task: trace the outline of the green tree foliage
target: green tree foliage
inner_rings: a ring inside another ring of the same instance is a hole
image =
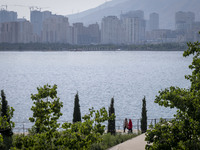
[[[187,149],[196,150],[200,149],[200,91],[200,45],[199,41],[194,43],[188,43],[188,49],[183,54],[184,58],[190,55],[193,55],[193,63],[188,67],[192,70],[192,74],[184,77],[191,82],[190,88],[186,89],[181,88],[177,87],[171,87],[164,90],[160,91],[158,96],[156,96],[155,102],[162,106],[173,108],[177,108],[177,113],[172,121],[167,121],[161,120],[161,122],[156,125],[153,130],[148,130],[146,135],[146,139],[148,142],[147,149]]]
[[[108,122],[108,133],[112,133],[110,134],[115,135],[116,132],[115,127],[115,119],[109,119]],[[114,102],[114,97],[113,99],[112,97],[111,102],[109,109],[109,117],[112,117],[110,116],[115,115]]]
[[[9,126],[8,122],[3,119],[3,117],[0,117],[0,128],[1,126],[0,131],[4,131],[5,127]],[[5,149],[5,145],[3,139],[3,137],[0,133],[0,149]],[[1,105],[0,104],[0,106],[1,106]],[[5,123],[6,123],[6,124],[5,125]]]
[[[7,111],[8,109],[8,102],[7,102],[5,94],[3,90],[1,90],[1,100],[2,98],[1,105],[2,103],[1,112],[1,116],[5,116],[8,117]],[[7,122],[8,121],[11,119],[7,118]]]
[[[61,114],[60,111],[62,104],[56,96],[57,92],[56,91],[57,87],[55,84],[53,87],[46,85],[43,87],[37,88],[39,93],[31,96],[35,106],[30,109],[33,110],[33,117],[29,119],[36,124],[33,126],[39,131],[34,134],[22,135],[17,135],[15,136],[12,149],[16,150],[17,149],[25,149],[42,150],[46,149],[51,150],[60,150],[75,149],[82,150],[89,149],[93,143],[98,143],[102,141],[102,133],[103,135],[106,126],[101,124],[109,119],[113,119],[115,116],[108,117],[108,114],[105,108],[96,111],[92,108],[89,112],[89,114],[87,114],[82,118],[83,122],[68,123],[64,123],[62,126],[63,130],[59,132],[57,129],[59,126],[57,120]]]
[[[30,117],[29,119],[30,121],[35,123],[34,126],[35,130],[36,128],[36,133],[49,132],[54,132],[60,125],[57,121],[62,114],[61,111],[61,107],[63,107],[63,103],[61,101],[60,103],[60,98],[57,97],[57,86],[55,85],[51,86],[47,84],[48,85],[44,85],[44,87],[38,87],[37,89],[38,93],[33,95],[34,94],[31,94],[31,98],[34,102],[33,101],[34,107],[33,105],[31,109],[33,112],[33,117]]]
[[[106,126],[101,124],[104,122],[109,119],[107,112],[104,108],[100,108],[102,109],[96,111],[92,108],[91,110],[90,108],[89,114],[87,114],[83,117],[83,121],[82,122],[70,123],[65,123],[62,125],[63,131],[61,132],[56,131],[52,132],[52,138],[50,139],[48,138],[49,134],[48,132],[43,132],[39,134],[30,135],[24,136],[26,135],[18,135],[16,136],[14,144],[13,149],[26,149],[41,150],[45,149],[52,150],[50,149],[58,150],[62,150],[73,149],[82,150],[89,149],[93,143],[100,143],[102,140],[102,136],[100,136],[104,133],[105,127]]]
[[[14,122],[10,121],[13,116],[14,109],[8,105],[8,100],[7,102],[5,94],[3,90],[1,90],[1,96],[0,111],[0,115],[2,118],[6,118],[2,120],[6,121],[8,123],[11,129],[14,127]]]
[[[142,116],[141,121],[141,129],[142,133],[145,133],[147,130],[147,114],[146,103],[146,99],[144,95],[144,98],[142,100],[142,105],[143,103],[142,107],[142,111],[141,116]]]
[[[3,139],[2,135],[0,135],[0,149],[4,149],[4,146]]]
[[[11,121],[11,119],[13,116],[14,109],[8,105],[8,100],[7,102],[5,94],[3,90],[1,90],[1,96],[0,113],[0,132],[3,138],[3,145],[1,146],[5,147],[2,149],[9,149],[12,143],[12,136],[13,134],[12,129],[13,129],[15,125],[14,122]]]
[[[67,147],[70,149],[89,149],[90,146],[94,143],[98,143],[103,140],[102,139],[101,135],[103,134],[105,129],[105,125],[102,125],[102,123],[109,119],[108,114],[105,108],[101,108],[101,109],[96,111],[92,108],[93,109],[89,109],[89,114],[86,114],[83,118],[83,122],[77,122],[73,124],[69,123],[65,123],[62,127],[66,130],[62,133],[64,133],[64,137],[60,139],[67,140],[62,142],[66,142],[68,143]],[[67,138],[70,137],[71,137],[71,139]]]
[[[81,121],[81,116],[80,107],[79,100],[78,91],[77,94],[75,96],[74,102],[74,106],[73,119],[73,123]]]

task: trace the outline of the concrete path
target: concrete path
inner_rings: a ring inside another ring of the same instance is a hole
[[[127,141],[117,145],[109,149],[110,150],[145,150],[145,146],[147,142],[145,140],[145,134],[142,134],[138,136]]]

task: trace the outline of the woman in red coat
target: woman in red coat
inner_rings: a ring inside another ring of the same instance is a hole
[[[129,132],[133,133],[132,132],[132,123],[131,119],[129,119],[129,123],[128,126]]]

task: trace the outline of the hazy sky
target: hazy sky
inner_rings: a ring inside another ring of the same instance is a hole
[[[18,17],[20,18],[24,17],[29,20],[30,18],[30,11],[29,7],[32,6],[36,6],[40,8],[42,8],[41,11],[47,10],[51,11],[54,14],[62,15],[66,15],[79,12],[86,10],[90,8],[93,8],[107,1],[111,1],[109,0],[0,0],[0,5],[2,10],[3,7],[5,10],[5,6],[1,6],[3,5],[7,5],[7,10],[11,11],[15,11],[18,13]]]

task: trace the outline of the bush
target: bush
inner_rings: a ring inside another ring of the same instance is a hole
[[[105,129],[105,125],[101,125],[102,122],[104,122],[109,119],[107,112],[105,108],[101,108],[101,109],[96,111],[92,108],[91,110],[90,108],[89,114],[85,115],[83,118],[83,122],[77,122],[73,124],[69,123],[65,123],[62,125],[63,131],[61,132],[56,131],[52,132],[48,132],[36,133],[32,130],[31,134],[24,136],[26,135],[16,135],[14,140],[13,141],[13,149],[32,149],[39,150],[48,149],[46,150],[52,149],[56,150],[77,149],[81,150],[84,149],[89,149],[93,143],[100,143],[102,140],[102,136],[100,136],[104,133]]]
[[[109,132],[108,134],[106,134],[102,135],[102,139],[103,139],[101,143],[96,143],[92,144],[90,150],[104,150],[114,146],[130,139],[137,136],[136,134],[116,134],[115,136],[110,134]]]

